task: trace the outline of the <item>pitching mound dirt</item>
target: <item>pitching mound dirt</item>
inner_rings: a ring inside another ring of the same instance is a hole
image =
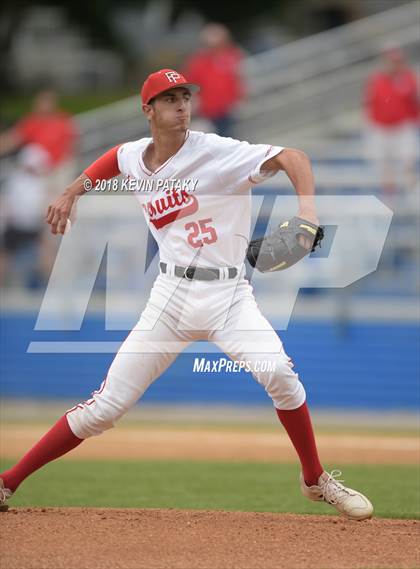
[[[0,514],[0,565],[2,569],[233,569],[333,569],[416,568],[420,566],[417,543],[420,522],[413,520],[387,520],[375,519],[362,522],[353,522],[340,517],[209,511],[94,509],[90,508],[52,509],[27,508],[10,510]]]

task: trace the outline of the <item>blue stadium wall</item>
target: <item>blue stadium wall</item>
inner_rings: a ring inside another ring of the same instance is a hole
[[[419,327],[412,324],[352,324],[339,328],[329,321],[295,321],[281,335],[287,351],[295,363],[295,368],[306,386],[309,401],[314,407],[327,408],[416,411],[419,405]],[[80,332],[38,332],[33,331],[36,315],[9,313],[1,317],[1,360],[0,393],[3,398],[31,398],[40,400],[64,398],[76,401],[88,398],[90,394],[102,381],[113,358],[113,354],[32,354],[26,352],[30,341],[123,341],[126,332],[105,332],[103,318],[88,316]],[[180,355],[173,365],[150,387],[142,399],[143,403],[222,404],[271,405],[270,401],[262,388],[253,379],[249,373],[192,373],[194,354],[188,353]],[[211,360],[225,357],[221,354],[206,354]],[[200,344],[196,343],[198,356]]]

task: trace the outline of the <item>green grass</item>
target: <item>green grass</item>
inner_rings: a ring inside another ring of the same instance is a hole
[[[56,461],[37,472],[24,483],[9,503],[13,506],[69,506],[210,509],[328,514],[335,513],[328,505],[310,502],[302,497],[297,483],[298,469],[297,465],[257,463],[233,463],[178,461],[80,461]],[[376,515],[380,517],[407,518],[419,518],[419,473],[417,468],[412,466],[353,466],[346,465],[343,469],[348,484],[366,493],[374,503]],[[3,462],[3,468],[11,465]]]
[[[134,88],[129,88],[111,92],[107,91],[101,91],[89,93],[83,93],[79,95],[65,96],[60,97],[60,107],[72,114],[78,113],[94,109],[107,104],[112,103],[137,94],[138,90]],[[27,113],[30,112],[33,100],[32,96],[15,95],[11,96],[2,96],[0,99],[0,118],[5,124],[10,125]]]

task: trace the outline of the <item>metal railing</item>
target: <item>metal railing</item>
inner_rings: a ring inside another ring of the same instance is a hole
[[[358,108],[361,100],[361,87],[372,67],[373,58],[377,56],[385,38],[414,49],[420,45],[418,26],[419,5],[416,1],[403,5],[335,29],[292,42],[286,45],[245,59],[244,71],[249,87],[249,98],[238,108],[235,136],[253,141],[275,143],[290,139],[288,135],[312,126],[322,133],[334,117]],[[122,142],[148,136],[148,126],[140,110],[140,100],[138,95],[76,116],[81,134],[80,163],[81,169],[98,156],[103,150]],[[7,170],[7,164],[2,164],[2,177]]]
[[[311,63],[315,65],[322,65],[321,57],[329,56],[335,50],[347,49],[354,44],[359,45],[367,44],[372,45],[379,49],[386,43],[393,41],[389,34],[406,28],[419,20],[419,5],[416,0],[399,6],[336,28],[294,41],[288,44],[247,58],[245,65],[246,76],[253,82],[261,77],[267,80],[267,73],[273,74],[280,73],[286,68],[310,60],[319,60]]]
[[[385,43],[395,43],[413,50],[419,47],[419,2],[412,2],[334,29],[292,42],[264,53],[249,57],[244,61],[244,73],[248,88],[248,99],[238,109],[235,136],[270,142],[275,136],[309,124],[322,123],[327,118],[360,105],[361,85],[371,69],[373,60],[377,57]],[[148,128],[139,110],[139,97],[135,96],[113,104],[78,116],[80,128],[84,138],[82,152],[89,161],[92,154],[121,141],[147,136]]]

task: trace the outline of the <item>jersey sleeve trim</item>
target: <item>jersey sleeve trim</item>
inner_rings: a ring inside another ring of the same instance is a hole
[[[118,161],[117,152],[122,145],[117,145],[109,150],[84,170],[84,173],[90,178],[92,182],[96,182],[96,180],[109,179],[119,175],[121,172]]]

